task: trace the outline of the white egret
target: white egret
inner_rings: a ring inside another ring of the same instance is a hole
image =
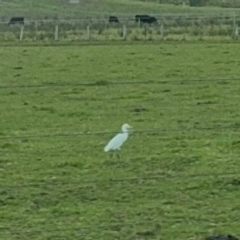
[[[111,150],[120,150],[120,149],[122,145],[128,138],[129,133],[128,132],[129,128],[133,128],[131,126],[127,124],[123,124],[121,130],[122,128],[122,133],[117,134],[114,138],[112,138],[106,146],[105,145],[104,151],[107,152]]]

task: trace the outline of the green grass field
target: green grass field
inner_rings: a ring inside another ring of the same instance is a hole
[[[153,45],[141,44],[137,45],[45,47],[11,47],[0,48],[1,63],[0,68],[0,110],[1,114],[0,129],[0,238],[5,240],[88,239],[111,240],[141,239],[198,240],[215,233],[240,235],[239,220],[239,208],[240,188],[239,179],[240,157],[239,124],[240,63],[237,44],[162,44]],[[133,126],[134,130],[120,152],[120,159],[103,152],[104,145],[119,131],[123,122]]]

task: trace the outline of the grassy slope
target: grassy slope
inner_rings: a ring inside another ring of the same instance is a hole
[[[239,78],[239,57],[236,50],[236,45],[222,44],[217,45],[203,44],[158,45],[65,47],[1,48],[0,55],[4,60],[0,66],[1,85],[48,84],[68,84],[64,87],[0,88],[1,133],[0,146],[1,153],[0,164],[1,176],[0,212],[1,218],[0,223],[2,239],[8,240],[17,239],[103,239],[166,239],[171,240],[200,239],[212,233],[230,233],[240,235],[239,224],[239,182],[233,180],[239,179],[239,174],[219,177],[179,177],[183,175],[239,172],[239,130],[230,128],[239,124],[239,96],[240,86],[238,81],[230,81],[225,83],[192,81],[181,84],[180,79],[192,80],[197,79]],[[103,152],[103,147],[113,134],[54,136],[29,138],[3,139],[8,135],[14,136],[105,131],[118,131],[123,122],[131,123],[135,131],[161,129],[162,131],[154,133],[143,133],[133,132],[121,151],[121,159],[111,158]],[[167,80],[165,84],[150,83],[146,84],[75,86],[70,84],[101,81],[146,81],[151,80]],[[110,178],[152,177],[171,173],[175,178],[164,177],[157,180],[149,180],[109,182]],[[194,130],[193,127],[210,127],[217,126],[212,130]],[[30,187],[24,184],[41,184]],[[138,112],[139,107],[147,110]],[[20,187],[9,187],[13,185],[23,185]],[[221,130],[219,126],[229,127]],[[83,181],[97,181],[87,183]]]
[[[32,8],[30,8],[29,0],[18,1],[16,0],[11,0],[1,3],[1,7],[0,12],[2,16],[8,17],[12,15],[18,14],[19,15],[23,14],[29,18],[33,18],[46,16],[52,16],[58,14],[60,17],[64,15],[71,17],[96,16],[102,17],[106,14],[131,15],[137,13],[153,13],[157,14],[168,13],[196,13],[204,14],[211,13],[230,13],[233,11],[237,11],[237,9],[224,9],[216,7],[192,8],[186,6],[184,9],[182,6],[178,6],[167,4],[160,4],[152,2],[133,1],[127,0],[96,0],[86,1],[78,5],[73,5],[71,6],[64,1],[49,1],[43,0],[36,2],[33,1]]]

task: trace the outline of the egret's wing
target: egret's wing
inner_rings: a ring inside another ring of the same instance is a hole
[[[112,139],[110,141],[106,146],[104,149],[105,153],[106,152],[110,150],[114,150],[122,145],[125,140],[126,142],[127,136],[124,136],[127,134],[118,133],[120,134],[118,134]]]
[[[105,146],[104,151],[106,152],[110,150],[114,150],[115,147],[118,143],[119,145],[119,139],[120,139],[122,134],[120,134],[122,133],[118,134],[110,140],[108,144]]]
[[[122,144],[126,141],[128,137],[128,133],[122,133],[121,136],[120,140],[122,140],[118,142],[120,143],[118,145],[117,143],[115,147],[114,150],[120,148]]]

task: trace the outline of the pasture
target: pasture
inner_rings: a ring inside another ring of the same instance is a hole
[[[67,43],[100,42],[126,41],[130,42],[137,41],[219,41],[239,41],[239,28],[237,24],[239,21],[239,16],[228,15],[223,17],[213,16],[204,17],[198,16],[179,15],[179,16],[170,15],[168,16],[159,17],[157,23],[152,25],[144,24],[140,24],[130,17],[126,18],[120,19],[120,23],[109,24],[107,18],[98,19],[59,21],[49,21],[51,22],[36,21],[28,22],[24,27],[17,25],[16,26],[0,25],[0,44],[15,44],[19,41],[32,44],[41,43],[49,43],[53,44],[53,42]]]
[[[94,46],[36,47],[1,47],[0,84],[0,110],[1,114],[0,129],[0,235],[3,240],[88,239],[111,240],[141,239],[198,240],[215,233],[229,233],[240,236],[239,221],[240,175],[239,107],[240,79],[240,63],[237,44],[181,43]],[[127,123],[135,128],[120,152],[120,159],[110,156],[102,150],[112,136],[119,132],[122,123]]]
[[[149,13],[161,15],[162,13],[166,14],[172,13],[176,14],[183,13],[206,14],[223,14],[237,12],[235,13],[240,13],[236,5],[234,9],[234,1],[232,8],[222,8],[220,3],[214,7],[213,6],[197,7],[189,7],[187,4],[187,0],[185,6],[181,4],[160,4],[156,1],[126,0],[96,0],[80,1],[80,4],[70,4],[65,0],[41,0],[37,1],[29,0],[2,0],[0,3],[0,12],[2,21],[4,21],[15,14],[21,14],[30,19],[42,19],[46,17],[51,18],[59,17],[60,19],[65,18],[75,18],[90,17],[92,16],[101,18],[110,14],[116,14],[122,16],[129,16],[134,14]]]
[[[42,0],[37,2],[29,0],[10,0],[0,2],[0,44],[14,44],[19,41],[29,42],[33,44],[37,42],[51,42],[55,40],[63,42],[106,41],[170,41],[174,40],[187,41],[211,40],[216,41],[225,41],[239,40],[239,34],[240,12],[238,8],[222,8],[224,1],[218,1],[217,6],[193,7],[189,7],[186,0],[186,5],[182,5],[180,1],[171,1],[175,4],[160,4],[156,1],[141,1],[117,0],[113,1],[105,0],[93,0],[81,2],[80,4],[70,4],[65,0],[56,0],[50,1]],[[146,25],[141,27],[134,20],[135,14],[150,14],[157,18],[159,24],[150,26]],[[16,24],[15,26],[7,26],[10,18],[18,15],[24,17],[26,23],[24,28]],[[120,24],[109,24],[108,19],[110,15],[116,16],[119,20]]]

